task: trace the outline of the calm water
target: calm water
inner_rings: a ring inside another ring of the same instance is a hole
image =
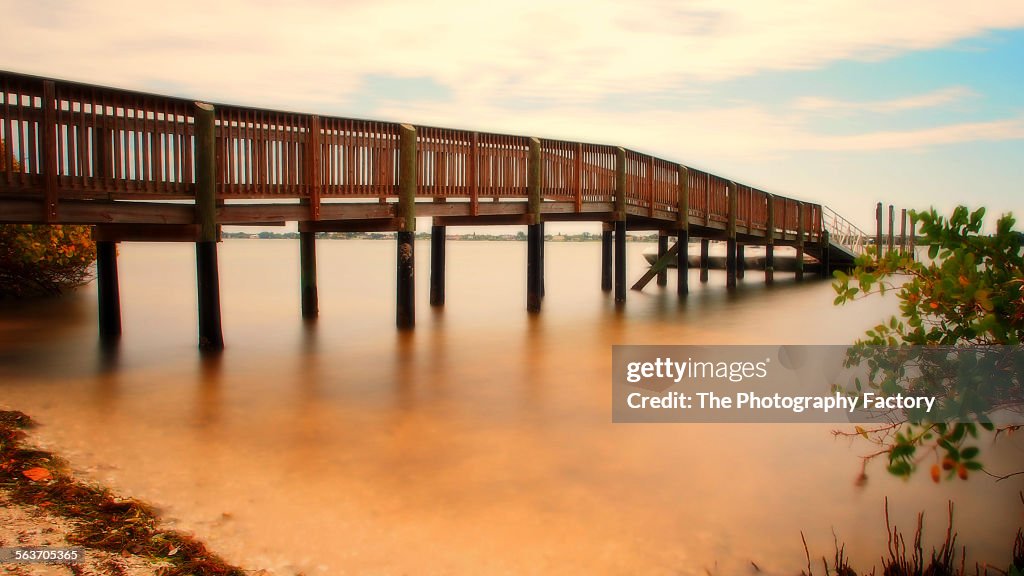
[[[787,274],[770,290],[754,272],[735,293],[727,292],[720,272],[704,287],[691,277],[692,295],[680,304],[671,285],[632,293],[621,311],[599,287],[599,244],[548,244],[545,310],[534,318],[525,313],[525,243],[449,242],[448,305],[441,311],[427,306],[428,245],[418,244],[418,327],[412,334],[394,330],[393,242],[319,241],[320,320],[306,325],[299,316],[297,241],[224,241],[220,251],[226,351],[220,359],[204,359],[196,352],[194,257],[189,245],[124,245],[119,249],[125,338],[117,357],[105,357],[97,347],[94,285],[55,303],[3,308],[0,321],[0,405],[25,410],[43,423],[35,437],[67,456],[82,474],[157,505],[175,526],[195,532],[231,561],[281,574],[732,574],[749,572],[751,560],[771,573],[797,573],[805,564],[800,530],[806,534],[813,556],[832,555],[833,529],[863,568],[885,550],[883,499],[888,495],[893,520],[909,531],[919,510],[936,540],[944,528],[947,498],[956,502],[960,539],[977,559],[1006,560],[1024,509],[1017,497],[1024,480],[996,482],[984,477],[936,486],[923,473],[909,482],[893,481],[876,465],[865,488],[853,485],[866,444],[833,439],[828,425],[615,425],[610,422],[610,369],[612,344],[753,344],[848,343],[894,308],[891,302],[871,300],[836,309],[828,282],[791,283]],[[1013,438],[985,451],[992,467],[1008,472],[1024,461],[1024,443]],[[644,244],[629,245],[630,279],[642,271]]]

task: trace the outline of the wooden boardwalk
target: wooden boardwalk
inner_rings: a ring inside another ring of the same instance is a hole
[[[413,240],[417,217],[432,217],[431,305],[444,304],[444,238],[447,225],[524,225],[528,227],[528,310],[540,311],[543,291],[543,223],[573,221],[603,222],[602,288],[614,290],[616,301],[626,299],[625,231],[659,230],[662,275],[669,258],[677,258],[679,294],[687,292],[686,252],[668,249],[668,237],[685,247],[690,237],[728,242],[727,283],[734,286],[744,245],[767,245],[766,281],[772,281],[772,247],[790,245],[819,259],[825,269],[849,265],[862,248],[863,233],[820,204],[785,197],[677,163],[613,146],[212,104],[0,71],[0,223],[92,224],[97,242],[102,337],[114,340],[121,334],[114,243],[126,241],[184,241],[196,243],[200,302],[200,345],[209,348],[222,347],[216,249],[220,225],[276,225],[299,222],[303,316],[317,316],[315,233],[326,231],[396,231],[398,326],[414,325]]]

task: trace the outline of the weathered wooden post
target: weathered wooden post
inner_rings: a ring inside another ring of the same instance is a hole
[[[684,165],[679,165],[679,176],[677,206],[678,206],[677,225],[677,294],[682,295],[688,294],[688,254],[689,236],[688,232],[689,226],[689,179],[688,170]]]
[[[727,191],[728,208],[727,233],[726,268],[727,282],[727,287],[732,288],[736,286],[737,274],[737,240],[736,223],[738,200],[737,190],[735,182],[730,182]]]
[[[665,230],[659,230],[657,244],[658,258],[659,260],[664,257],[668,250],[668,232]],[[667,278],[668,274],[667,269],[663,269],[657,276],[656,282],[658,286],[667,286]]]
[[[540,252],[540,282],[541,296],[542,298],[546,295],[545,268],[546,246],[546,224],[541,218],[540,225],[540,235],[541,239]]]
[[[876,208],[876,261],[880,262],[882,257],[883,237],[883,206],[882,202],[878,202]]]
[[[429,297],[431,306],[443,306],[445,302],[445,261],[446,257],[445,253],[446,243],[446,226],[434,224],[431,228],[431,263],[430,286],[430,293]]]
[[[830,276],[831,272],[831,262],[830,264],[831,255],[829,233],[827,230],[823,230],[821,235],[822,259],[820,263],[822,275],[826,277]]]
[[[738,243],[736,249],[736,274],[738,279],[743,279],[745,275],[745,245],[741,243]]]
[[[701,238],[700,243],[700,265],[699,280],[702,284],[708,282],[709,256],[709,252],[710,240],[707,238]]]
[[[915,249],[916,243],[916,219],[914,214],[909,214],[909,239],[908,246],[909,256],[912,260],[916,260],[916,253]]]
[[[901,256],[905,255],[907,251],[907,209],[901,209],[900,243],[899,252]]]
[[[535,313],[541,311],[542,293],[542,269],[543,233],[540,220],[541,184],[541,152],[539,139],[531,138],[529,142],[528,166],[528,202],[527,263],[527,311]]]
[[[767,214],[766,237],[765,260],[764,266],[766,284],[772,284],[774,280],[774,255],[775,221],[774,196],[768,193],[767,198]]]
[[[804,206],[803,202],[797,202],[798,215],[797,218],[797,242],[796,247],[795,278],[799,281],[803,279],[804,267],[805,222],[804,210]]]
[[[57,109],[62,105],[56,101],[56,93],[55,82],[44,79],[43,84],[42,113],[42,122],[38,129],[42,132],[39,137],[42,142],[42,146],[40,150],[44,177],[44,222],[50,223],[57,221],[58,191],[58,165],[64,160],[58,157],[57,136],[58,126],[56,118]],[[13,142],[8,142],[8,146],[13,146]],[[5,99],[4,106],[8,105]]]
[[[321,169],[320,124],[319,116],[311,115],[308,119],[304,156],[305,166],[304,178],[308,192],[308,196],[301,201],[309,207],[311,220],[319,220],[321,187],[320,173]],[[318,297],[316,255],[316,233],[300,229],[300,285],[301,313],[303,318],[310,319],[318,317]]]
[[[119,340],[122,333],[122,324],[119,291],[119,278],[117,264],[117,243],[104,239],[96,239],[96,259],[99,329],[101,342],[111,344]],[[111,131],[105,125],[94,128],[93,143],[94,164],[96,177],[105,182],[111,175],[112,164],[111,147]],[[93,227],[93,236],[96,237],[97,228]]]
[[[101,240],[96,242],[96,261],[98,300],[99,332],[102,343],[112,343],[117,341],[122,334],[122,330],[117,262],[117,243],[112,241]]]
[[[223,349],[224,345],[222,330],[217,253],[216,194],[216,139],[214,106],[196,101],[194,106],[195,126],[195,146],[196,192],[195,196],[196,216],[200,227],[198,239],[196,243],[198,302],[199,348],[214,351]]]
[[[616,157],[615,220],[614,275],[615,301],[623,303],[626,299],[626,270],[625,266],[626,254],[626,154],[624,148],[618,147]]]
[[[601,289],[606,292],[612,290],[612,240],[613,224],[602,222],[601,249]]]
[[[301,301],[301,312],[303,318],[310,319],[318,317],[318,298],[315,232],[307,231],[300,231],[300,279]]]
[[[895,211],[894,206],[890,204],[889,207],[889,218],[888,237],[888,241],[887,254],[891,254],[894,249],[894,240],[895,218]]]
[[[417,187],[417,137],[416,130],[412,125],[402,124],[400,128],[399,173],[399,198],[397,215],[399,219],[399,229],[396,233],[397,249],[396,275],[397,279],[396,294],[396,324],[401,330],[415,327],[414,237],[415,233],[415,199]]]

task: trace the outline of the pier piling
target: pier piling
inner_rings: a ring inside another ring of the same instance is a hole
[[[614,205],[616,218],[614,225],[615,229],[614,262],[614,280],[615,302],[624,302],[626,298],[626,268],[625,264],[626,254],[626,153],[624,148],[618,147],[616,153],[615,199]]]
[[[214,351],[223,349],[224,343],[222,330],[217,252],[216,193],[216,140],[214,106],[196,101],[194,106],[195,124],[195,150],[196,190],[195,197],[196,215],[200,228],[199,240],[196,244],[198,302],[199,348]]]
[[[541,187],[541,159],[540,140],[532,137],[529,142],[528,173],[528,202],[527,261],[527,311],[533,313],[540,312],[542,306],[543,290],[543,226],[540,219]]]
[[[117,243],[109,241],[96,241],[96,260],[98,299],[99,327],[100,339],[105,343],[111,343],[116,341],[120,338],[122,331],[117,260]]]
[[[908,245],[907,240],[907,209],[903,208],[901,211],[900,239],[899,250],[901,256],[906,254]]]
[[[728,210],[727,231],[726,274],[727,279],[726,282],[728,288],[735,288],[737,279],[737,230],[736,225],[738,201],[738,188],[735,182],[730,182],[728,189]]]
[[[677,230],[677,244],[678,248],[676,256],[677,260],[677,295],[684,296],[688,294],[688,246],[689,244],[688,231],[684,229]]]
[[[887,254],[891,254],[894,250],[894,240],[895,218],[895,210],[894,205],[889,204],[888,237]]]
[[[828,230],[822,232],[822,238],[821,243],[822,247],[821,274],[826,277],[831,276],[831,258],[829,246],[830,240]]]
[[[429,301],[431,306],[443,306],[445,302],[445,277],[446,257],[445,253],[446,243],[446,226],[440,225],[433,225],[431,229],[431,245],[430,290]]]
[[[540,312],[542,304],[542,282],[541,278],[542,246],[543,240],[540,224],[528,224],[527,241],[527,310],[533,313]]]
[[[667,231],[663,230],[659,230],[658,239],[658,258],[660,259],[665,256],[665,255],[668,250],[668,238]],[[656,282],[658,286],[666,286],[668,277],[667,268],[658,273]]]
[[[736,286],[737,278],[737,241],[733,238],[727,239],[726,258],[726,275],[727,277],[726,284],[728,288],[733,288]]]
[[[613,225],[606,222],[603,225],[601,240],[601,289],[607,292],[612,290],[612,240]]]
[[[541,297],[543,298],[546,294],[545,271],[546,243],[546,224],[542,219],[540,225],[540,236],[541,240],[540,251],[540,265],[539,269],[540,277],[540,287]]]
[[[307,231],[300,231],[300,276],[301,308],[302,318],[311,319],[318,317],[318,298],[315,232]]]
[[[738,279],[743,279],[745,275],[745,246],[742,244],[737,244],[736,251],[736,274]]]
[[[769,194],[767,197],[767,212],[766,239],[764,268],[765,276],[765,284],[772,284],[774,281],[774,241],[776,224],[775,221],[774,196]]]
[[[876,249],[875,253],[876,257],[876,261],[880,261],[882,256],[883,236],[883,204],[879,201],[876,206],[876,238],[875,245]]]
[[[677,255],[677,294],[681,296],[688,294],[688,271],[689,223],[689,173],[687,168],[681,164],[678,165],[679,175],[677,198]]]
[[[625,264],[626,254],[626,224],[625,220],[619,220],[614,223],[615,232],[614,237],[614,276],[615,300],[623,303],[626,299],[626,268]]]
[[[797,205],[798,209],[797,228],[796,256],[795,267],[795,279],[799,281],[803,280],[804,268],[805,236],[804,203],[798,201]]]
[[[404,123],[400,128],[399,157],[400,161],[399,172],[399,198],[397,215],[400,221],[400,228],[396,234],[397,243],[396,274],[396,324],[401,330],[415,327],[414,237],[415,231],[415,199],[417,187],[417,148],[415,128]]]
[[[700,264],[699,281],[702,283],[708,283],[709,256],[709,250],[710,240],[707,238],[701,238],[700,243]]]

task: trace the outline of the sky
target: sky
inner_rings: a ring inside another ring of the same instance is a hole
[[[775,193],[824,204],[870,232],[876,201],[911,209],[934,207],[947,214],[957,204],[987,207],[990,214],[1024,213],[1024,8],[1022,0],[963,1],[925,0],[703,1],[521,0],[506,2],[359,0],[119,2],[115,1],[0,0],[0,69],[211,101],[348,117],[367,118],[619,145],[708,171]]]

